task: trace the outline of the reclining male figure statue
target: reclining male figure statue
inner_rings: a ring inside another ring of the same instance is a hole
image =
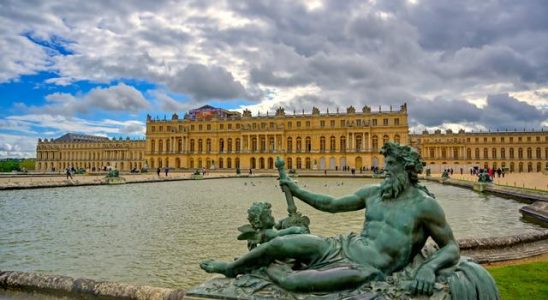
[[[232,262],[226,262],[209,260],[201,263],[201,268],[208,272],[221,273],[228,277],[234,277],[266,265],[268,274],[273,281],[286,290],[297,292],[335,291],[356,288],[369,281],[379,280],[406,267],[421,250],[430,236],[435,241],[440,249],[420,266],[414,278],[411,288],[414,292],[421,294],[432,294],[437,270],[455,265],[459,260],[459,249],[442,209],[433,196],[425,187],[418,184],[418,174],[423,170],[423,162],[416,150],[410,147],[388,142],[382,148],[381,152],[385,157],[385,170],[386,178],[382,184],[363,188],[352,194],[336,199],[328,195],[316,194],[300,188],[291,180],[281,180],[281,184],[289,187],[293,195],[319,210],[334,213],[360,210],[365,208],[365,222],[361,234],[352,234],[331,238],[324,238],[309,234],[284,235],[262,244],[243,256]],[[276,260],[293,259],[306,267],[295,270],[272,263]]]

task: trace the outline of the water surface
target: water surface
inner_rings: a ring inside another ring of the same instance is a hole
[[[237,227],[247,223],[247,210],[253,201],[267,201],[272,203],[274,216],[279,220],[287,215],[285,199],[274,178],[226,179],[138,184],[4,191],[0,192],[0,270],[30,271],[138,284],[185,289],[212,277],[198,268],[199,261],[210,258],[229,260],[246,252],[245,242],[237,241]],[[534,231],[541,228],[533,224],[522,222],[518,210],[523,204],[512,200],[477,193],[460,188],[432,183],[425,183],[437,197],[457,238],[501,236]],[[310,217],[312,233],[325,236],[361,231],[365,211],[336,214],[319,212],[298,201],[298,210]],[[299,178],[300,185],[317,192],[340,196],[353,192],[363,186],[380,182],[371,179]]]

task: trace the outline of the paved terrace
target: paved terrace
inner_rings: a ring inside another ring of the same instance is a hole
[[[0,174],[0,189],[27,188],[31,188],[52,186],[100,184],[106,174],[94,174],[74,175],[72,180],[67,180],[66,175],[56,174],[30,173],[26,175],[17,175],[9,173]],[[505,175],[505,177],[494,177],[494,185],[514,187],[548,192],[548,175],[538,172],[533,173],[510,173]],[[121,174],[129,183],[174,180],[182,180],[191,178],[192,171],[188,170],[183,172],[169,171],[167,178],[163,172],[158,176],[153,172],[141,174]],[[361,174],[358,172],[353,176],[350,172],[334,171],[327,171],[327,176],[334,177],[370,177],[372,173],[368,172]],[[231,177],[235,175],[235,170],[224,171],[214,170],[207,172],[205,178],[222,177]],[[454,173],[450,178],[473,182],[477,181],[477,177],[469,174],[460,174]],[[253,176],[277,176],[276,170],[253,170]],[[325,176],[323,171],[303,171],[298,172],[304,176],[308,175],[313,176]],[[242,176],[248,176],[248,170],[242,170]],[[441,178],[441,174],[432,174],[432,178]]]

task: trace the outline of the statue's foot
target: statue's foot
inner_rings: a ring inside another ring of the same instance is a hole
[[[236,277],[237,274],[235,274],[230,270],[228,262],[217,261],[213,260],[207,260],[200,263],[200,267],[205,271],[209,273],[219,273],[231,278]]]

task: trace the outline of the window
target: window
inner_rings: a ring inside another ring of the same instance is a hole
[[[501,143],[504,143],[505,142],[505,138],[503,137],[501,137]]]
[[[377,126],[377,119],[373,119],[372,122],[372,126]]]
[[[505,148],[501,148],[500,153],[501,159],[505,159],[506,158],[505,155]]]
[[[400,125],[399,118],[395,118],[394,121],[394,125],[396,125],[396,126]]]
[[[293,138],[289,137],[287,139],[287,152],[290,153],[292,152],[292,139]]]
[[[340,127],[345,127],[345,120],[340,120]]]
[[[159,132],[163,132],[163,126],[159,126]]]
[[[310,137],[306,137],[305,141],[306,151],[307,152],[311,152],[311,139]]]
[[[374,150],[378,149],[378,139],[377,135],[373,135],[372,138],[372,147]]]
[[[199,131],[202,131],[203,129],[203,125],[200,124],[198,127]]]
[[[195,125],[191,125],[191,131],[194,131],[195,129]]]
[[[232,128],[232,124],[228,124],[228,129],[231,130]]]
[[[155,126],[151,126],[151,131],[154,132],[155,132],[155,128],[156,130]]]
[[[484,150],[483,153],[483,157],[484,159],[488,159],[488,149],[486,148],[482,149]]]
[[[325,138],[323,135],[320,139],[320,150],[321,152],[325,152]],[[331,151],[333,151],[332,149]]]
[[[357,121],[356,119],[356,124],[359,128],[360,127],[362,126],[362,120],[358,119]]]
[[[306,121],[306,127],[309,128],[310,128],[311,124],[310,121]]]
[[[514,148],[510,148],[509,151],[509,157],[510,159],[514,159]]]
[[[497,158],[497,153],[496,148],[492,148],[492,158],[495,159]]]
[[[510,143],[513,143],[513,137],[508,138],[510,139]]]
[[[346,150],[346,138],[345,136],[341,136],[340,139],[340,150],[341,152],[345,152]]]
[[[330,125],[333,129],[335,126],[335,120],[331,120],[330,123]]]
[[[292,122],[288,122],[287,125],[287,126],[289,129],[292,128]]]
[[[383,120],[383,125],[386,126],[388,125],[388,119],[386,118],[384,119]]]
[[[223,130],[224,128],[224,124],[220,124],[220,129]]]
[[[336,140],[335,136],[331,136],[330,139],[330,151],[333,152],[336,150]]]
[[[296,125],[299,129],[301,126],[301,122],[299,121],[297,121],[297,125]]]
[[[323,128],[325,127],[325,121],[321,120],[323,121],[320,121],[320,127]]]

